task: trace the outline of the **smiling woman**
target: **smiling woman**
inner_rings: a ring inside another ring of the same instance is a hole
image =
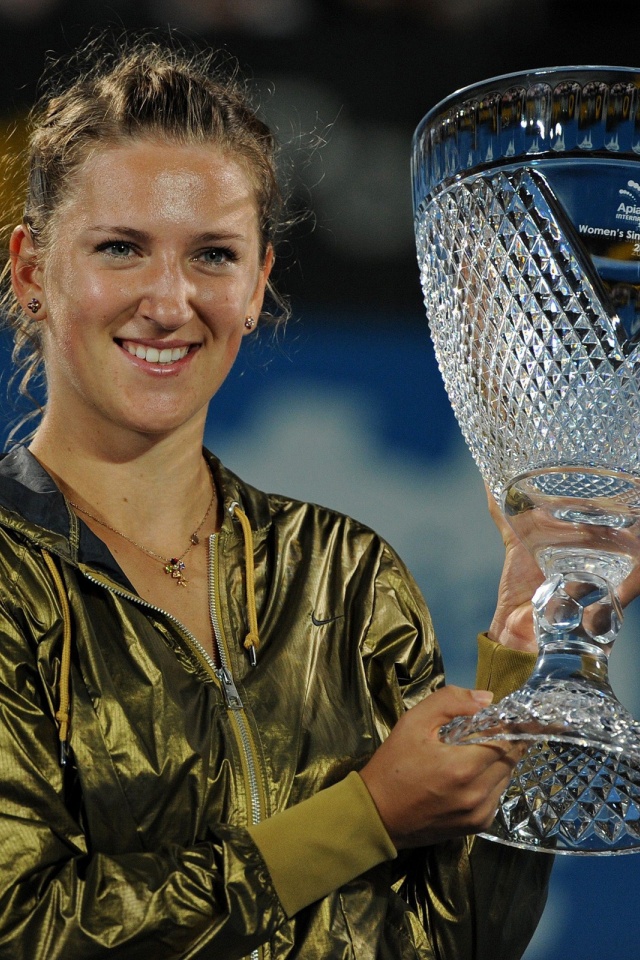
[[[26,377],[43,362],[48,400],[31,439],[0,458],[0,958],[138,958],[330,957],[516,959],[526,946],[544,903],[550,860],[474,839],[489,822],[521,749],[519,744],[459,747],[439,743],[438,730],[448,719],[486,704],[492,693],[443,687],[442,663],[427,610],[409,573],[390,547],[369,529],[328,509],[257,491],[226,470],[202,444],[207,408],[260,317],[270,284],[279,209],[274,139],[236,82],[216,76],[211,58],[148,41],[121,45],[114,57],[96,47],[92,69],[46,95],[33,114],[25,217],[12,233],[10,316]],[[500,693],[518,685],[532,664],[529,627],[514,636],[539,573],[524,550],[509,541],[506,581],[518,588],[501,594],[494,638],[483,638],[484,675]]]
[[[11,242],[14,288],[23,303],[36,296],[49,399],[43,419],[32,444],[32,452],[59,473],[60,433],[75,450],[80,437],[92,437],[101,449],[115,430],[130,429],[147,438],[178,430],[187,437],[202,437],[208,402],[227,376],[247,329],[245,318],[260,314],[273,257],[271,244],[262,253],[254,185],[243,164],[213,145],[175,143],[144,137],[92,153],[76,171],[73,186],[48,226],[51,241],[41,257],[28,224],[16,227]]]

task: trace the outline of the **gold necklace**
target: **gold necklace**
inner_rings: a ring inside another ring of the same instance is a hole
[[[70,500],[67,501],[74,509],[80,512],[133,545],[143,553],[161,562],[165,573],[170,575],[177,585],[185,587],[189,581],[182,575],[185,568],[184,559],[193,547],[200,542],[199,533],[206,521],[213,507],[216,497],[215,486],[212,482],[212,496],[205,513],[195,531],[191,534],[187,548],[180,556],[167,559],[139,543],[121,531],[106,522],[85,508]]]

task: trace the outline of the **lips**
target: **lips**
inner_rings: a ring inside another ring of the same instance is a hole
[[[171,364],[183,359],[188,353],[190,349],[188,345],[176,347],[171,347],[159,348],[129,341],[122,341],[121,345],[129,354],[147,362],[153,364]]]

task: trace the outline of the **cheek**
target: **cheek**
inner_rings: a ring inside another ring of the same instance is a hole
[[[220,289],[209,291],[200,297],[200,305],[203,317],[206,318],[207,324],[214,335],[225,336],[240,340],[242,336],[246,307],[248,301],[244,290],[232,285]]]
[[[117,289],[113,283],[107,284],[95,277],[78,278],[73,271],[68,271],[67,275],[63,274],[58,278],[58,282],[47,289],[47,324],[50,338],[69,348],[96,333],[107,325],[109,316],[117,314],[126,292]]]
[[[224,357],[223,366],[227,374],[233,365],[239,352],[243,338],[242,332],[236,328],[231,333],[227,335],[221,354]]]
[[[64,376],[77,383],[77,371],[87,364],[82,364],[83,344],[83,325],[67,314],[64,320],[48,318],[42,332],[42,351],[47,374],[50,378],[55,369],[63,371]]]
[[[82,278],[75,277],[73,270],[63,269],[55,284],[50,284],[46,290],[47,306],[47,317],[43,322],[42,335],[43,349],[45,360],[53,361],[71,373],[78,362],[84,348],[90,349],[92,338],[105,322],[105,307],[108,301],[102,286],[94,280],[90,283],[82,282]]]
[[[217,376],[222,383],[234,365],[239,353],[244,338],[243,333],[244,327],[238,328],[237,324],[233,331],[226,336],[223,343],[218,342],[217,349],[214,350],[213,357],[213,364],[217,371]]]

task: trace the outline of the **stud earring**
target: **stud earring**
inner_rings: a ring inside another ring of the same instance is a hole
[[[245,319],[244,324],[245,328],[248,330],[252,330],[254,327],[256,322],[254,318],[249,316]]]
[[[38,312],[41,307],[41,303],[38,299],[34,297],[28,302],[27,307],[34,315]]]

